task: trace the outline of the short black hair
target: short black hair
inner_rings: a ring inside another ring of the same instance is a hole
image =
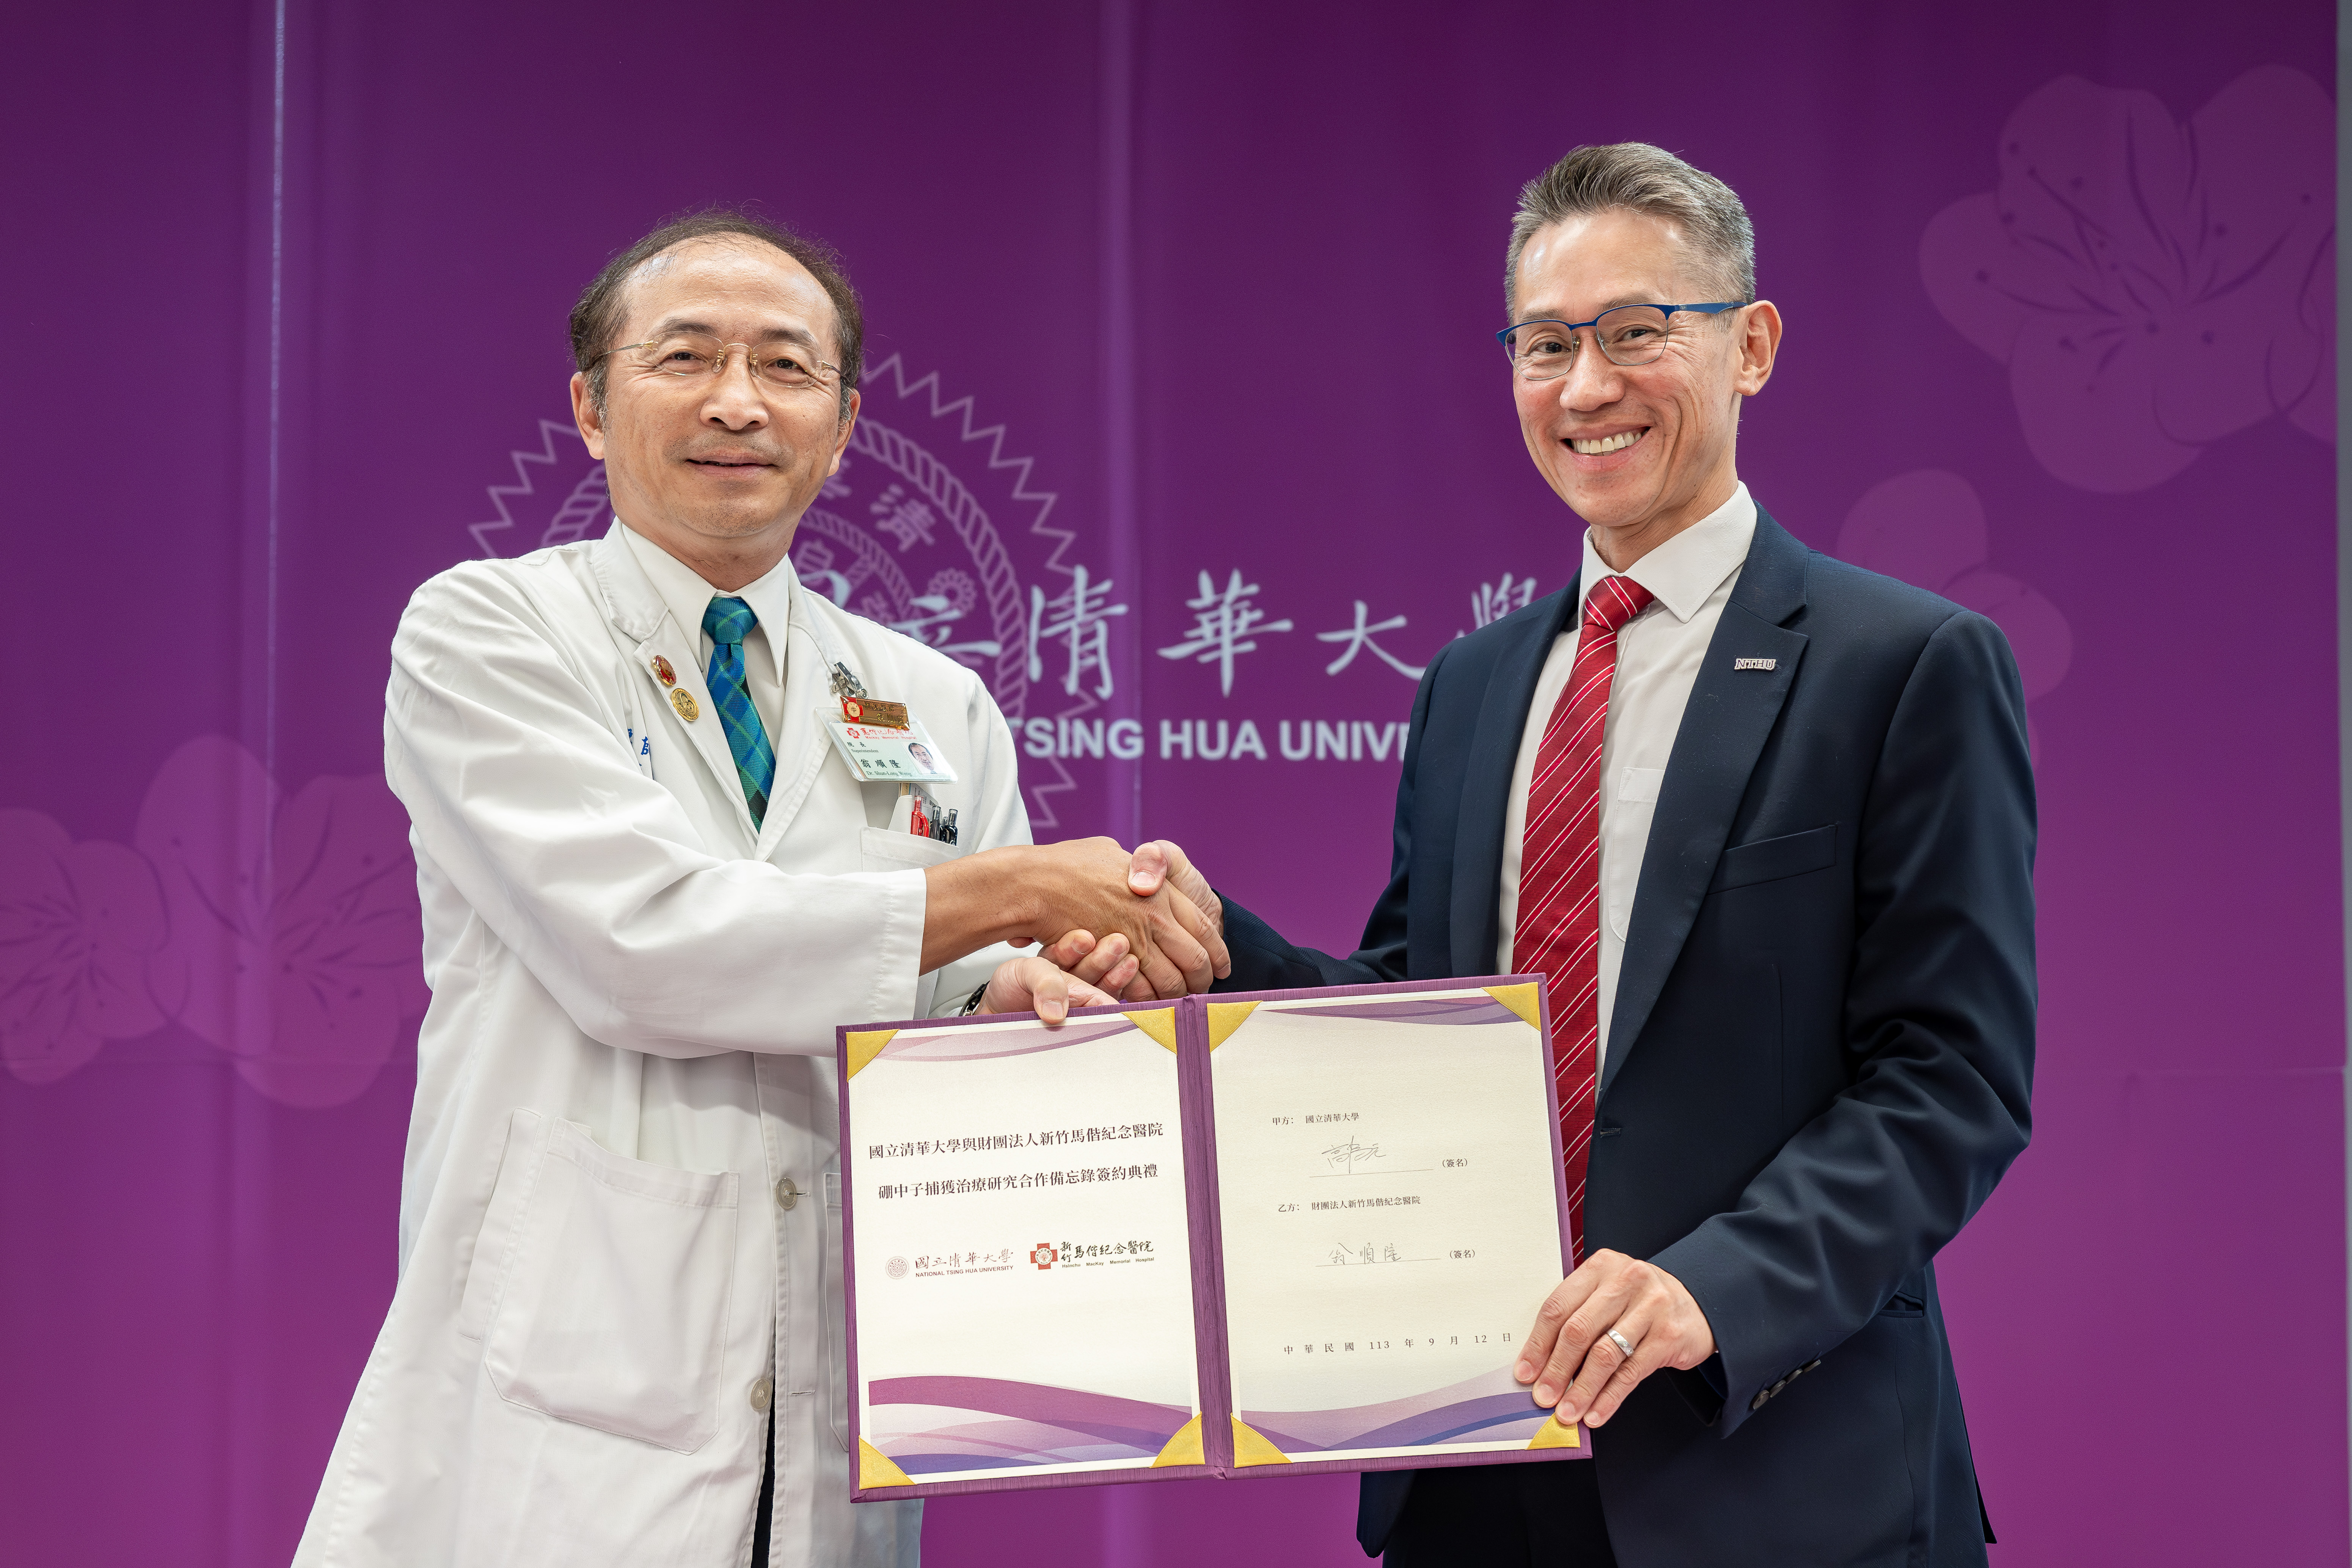
[[[795,260],[817,280],[835,308],[840,359],[841,416],[847,417],[849,397],[857,386],[862,370],[862,307],[835,250],[740,208],[709,207],[673,218],[611,258],[584,289],[570,314],[569,330],[574,365],[588,375],[591,394],[600,415],[604,405],[606,363],[602,358],[622,329],[624,291],[629,279],[645,262],[679,244],[698,239],[740,237],[766,244]]]

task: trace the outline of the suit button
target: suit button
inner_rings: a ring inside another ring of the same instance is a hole
[[[785,1177],[777,1182],[774,1188],[775,1200],[780,1208],[790,1212],[795,1205],[800,1191],[791,1177]]]
[[[1817,1358],[1801,1367],[1800,1372],[1808,1372],[1817,1369],[1822,1363],[1821,1359]]]
[[[1753,1413],[1760,1410],[1770,1396],[1769,1391],[1759,1391],[1753,1398],[1748,1408]]]
[[[772,1394],[772,1384],[771,1379],[763,1376],[753,1383],[749,1392],[749,1403],[755,1411],[765,1412],[769,1406]]]

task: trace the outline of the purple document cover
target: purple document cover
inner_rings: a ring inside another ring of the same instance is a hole
[[[1213,1268],[1201,1281],[1213,1318],[1202,1337],[1213,1336],[1219,1367],[1215,1377],[1203,1379],[1204,1397],[1222,1416],[1215,1427],[1225,1447],[1218,1458],[1220,1475],[1248,1478],[1326,1472],[1432,1468],[1591,1457],[1589,1436],[1580,1424],[1569,1444],[1465,1450],[1420,1447],[1406,1454],[1317,1458],[1318,1451],[1430,1445],[1507,1424],[1533,1434],[1551,1419],[1509,1375],[1508,1360],[1494,1373],[1370,1405],[1324,1410],[1268,1412],[1234,1408],[1227,1263],[1222,1248],[1223,1189],[1217,1178],[1217,1122],[1209,1023],[1212,1008],[1281,1002],[1286,1011],[1313,1015],[1325,1010],[1299,1004],[1347,1001],[1330,1014],[1363,1019],[1441,1023],[1496,1022],[1499,1003],[1434,997],[1429,994],[1531,986],[1538,1008],[1547,1137],[1560,1274],[1569,1272],[1572,1257],[1547,990],[1541,975],[1512,975],[1231,994],[1186,999],[1185,1009],[1196,1103],[1193,1112],[1205,1154],[1191,1170],[1211,1235],[1218,1238]],[[1235,1421],[1267,1442],[1255,1458],[1233,1454]]]
[[[1174,1039],[1175,1003],[1077,1009],[1044,1040],[1034,1032],[1003,1042],[1003,1025],[1037,1022],[1031,1014],[922,1019],[838,1029],[848,1433],[856,1501],[1196,1477],[1213,1473],[1206,1462],[1180,1463],[1164,1451],[1197,1415],[1192,1405],[1129,1398],[1045,1380],[941,1374],[869,1379],[859,1300],[858,1198],[872,1196],[888,1173],[853,1134],[861,1068],[877,1059],[982,1060],[1034,1057],[1134,1031],[1138,1016],[1159,1024],[1147,1033]],[[1187,1163],[1185,1247],[1197,1280],[1202,1237],[1191,1217],[1190,1166],[1195,1146],[1181,1052],[1177,1053],[1176,1141]],[[868,1405],[908,1414],[913,1429],[876,1430]],[[1049,1242],[1015,1258],[1015,1268],[1056,1267]],[[1107,1461],[1129,1468],[1087,1470],[1040,1469],[1056,1464]],[[1204,1390],[1210,1369],[1195,1353],[1194,1386]],[[925,1479],[940,1471],[964,1471],[954,1479]]]
[[[1479,1022],[1501,1005],[1420,994],[1533,985],[1538,1012],[1561,1271],[1570,1264],[1567,1200],[1549,1047],[1548,1001],[1539,976],[1500,976],[1229,994],[1076,1010],[1047,1044],[1032,1034],[1009,1050],[982,1036],[958,1041],[957,1031],[1034,1019],[1026,1015],[915,1020],[838,1028],[848,1427],[857,1500],[1181,1479],[1395,1468],[1591,1457],[1581,1427],[1566,1445],[1502,1449],[1419,1448],[1395,1455],[1316,1458],[1318,1452],[1417,1445],[1537,1426],[1540,1413],[1507,1372],[1369,1406],[1326,1411],[1244,1412],[1238,1428],[1233,1403],[1213,1068],[1212,1017],[1244,1018],[1253,1005],[1274,1002],[1313,1015],[1298,1004],[1350,999],[1334,1013],[1416,1022]],[[875,1058],[971,1060],[1033,1055],[1126,1033],[1131,1026],[1174,1044],[1196,1370],[1197,1408],[1031,1381],[951,1375],[877,1378],[869,1388],[861,1367],[856,1201],[881,1175],[852,1135],[856,1072]],[[876,1430],[867,1405],[908,1412],[915,1427]],[[1041,1466],[1108,1460],[1121,1468],[1041,1470]],[[967,1472],[952,1479],[924,1479],[940,1470]],[[1393,998],[1393,1005],[1366,1007],[1366,997]],[[921,1031],[913,1043],[893,1039],[898,1031]]]

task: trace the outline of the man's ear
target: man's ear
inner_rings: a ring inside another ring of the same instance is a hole
[[[1741,395],[1751,396],[1760,392],[1771,375],[1782,331],[1782,321],[1776,308],[1769,300],[1759,300],[1744,309],[1739,350],[1740,359],[1734,387]]]
[[[862,402],[861,393],[851,391],[846,409],[838,425],[831,464],[827,470],[828,477],[837,473],[850,439]]]
[[[605,457],[604,423],[595,406],[586,373],[575,372],[570,382],[570,392],[577,426],[593,458],[601,460]]]

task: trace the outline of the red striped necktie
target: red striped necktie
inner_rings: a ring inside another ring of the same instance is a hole
[[[1628,577],[1603,576],[1586,598],[1573,671],[1543,731],[1529,787],[1513,945],[1513,968],[1548,976],[1574,1258],[1584,1257],[1584,1192],[1597,1096],[1600,826],[1600,773],[1607,710],[1620,627],[1653,602],[1654,595]]]

